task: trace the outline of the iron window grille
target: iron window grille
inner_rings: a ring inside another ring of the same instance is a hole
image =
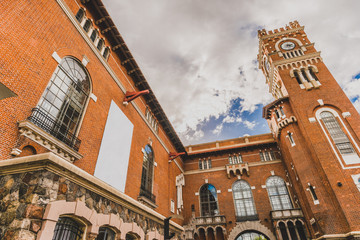
[[[142,196],[146,198],[152,202],[155,203],[156,201],[156,197],[151,191],[141,188],[140,187],[140,191],[139,196]]]
[[[83,231],[83,229],[81,225],[73,219],[65,217],[60,217],[55,227],[54,233],[53,240],[65,240],[63,239],[70,240],[78,240],[82,239]]]
[[[28,118],[28,120],[32,122],[36,125],[41,128],[45,131],[49,133],[56,138],[75,150],[78,151],[81,143],[81,140],[79,139],[66,128],[63,125],[56,121],[48,115],[38,108],[34,108],[33,110],[32,108],[32,114]]]
[[[100,227],[99,229],[99,233],[96,239],[97,240],[115,240],[115,232],[109,228],[107,227]]]

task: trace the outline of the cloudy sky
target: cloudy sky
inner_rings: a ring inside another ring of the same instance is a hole
[[[206,0],[131,0],[127,1],[103,0],[109,12],[168,117],[185,145],[238,137],[269,132],[266,121],[261,118],[262,107],[273,100],[265,84],[265,78],[257,67],[256,57],[258,52],[257,30],[264,28],[268,30],[285,26],[291,21],[298,20],[300,24],[305,26],[305,30],[317,49],[321,51],[325,63],[355,105],[360,111],[360,0],[304,0],[300,1],[282,0],[271,1],[265,0]]]

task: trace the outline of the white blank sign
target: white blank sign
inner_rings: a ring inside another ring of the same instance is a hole
[[[131,122],[115,103],[112,100],[110,107],[101,145],[99,154],[95,170],[94,176],[123,192],[125,191],[125,187],[127,174],[133,129],[133,125]]]

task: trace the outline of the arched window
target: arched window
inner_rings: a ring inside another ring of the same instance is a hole
[[[280,232],[281,234],[282,240],[289,240],[289,236],[288,235],[286,226],[284,222],[280,222],[279,225]]]
[[[303,84],[300,78],[298,71],[296,71],[298,70],[294,71],[294,75],[298,83],[299,84]]]
[[[54,232],[53,240],[65,240],[63,239],[70,240],[78,240],[82,239],[84,226],[71,218],[65,217],[60,217],[57,223],[56,224]]]
[[[109,228],[107,227],[100,227],[99,229],[99,233],[96,239],[97,240],[115,240],[115,232]]]
[[[266,236],[259,232],[253,231],[247,231],[245,232],[240,234],[236,239],[237,240],[264,240],[269,239]]]
[[[297,231],[301,240],[306,240],[307,238],[306,236],[304,227],[301,221],[297,220],[295,224],[296,226]]]
[[[320,116],[324,124],[335,144],[339,151],[342,155],[349,154],[354,154],[355,152],[347,136],[343,131],[340,126],[335,117],[331,112],[327,111],[320,112]]]
[[[95,29],[94,28],[90,37],[90,39],[93,41],[91,42],[95,42],[95,40],[98,35],[98,31]]]
[[[298,238],[296,232],[295,227],[293,223],[294,222],[288,221],[287,224],[290,235],[292,240],[298,240]]]
[[[216,189],[213,185],[209,184],[206,184],[201,187],[200,192],[200,202],[201,212],[201,216],[214,216],[219,214],[218,206],[217,201],[217,194]]]
[[[308,82],[310,82],[310,80],[309,80],[307,75],[306,74],[305,69],[301,69],[301,73],[304,79]]]
[[[283,179],[277,176],[272,176],[268,178],[266,182],[266,186],[270,200],[272,207],[273,210],[277,210],[292,209],[292,205],[288,192],[286,185]]]
[[[138,239],[134,234],[128,233],[127,232],[125,239],[128,240],[137,240]]]
[[[319,81],[312,67],[310,67],[309,69],[310,75],[315,79],[313,80]]]
[[[102,39],[100,39],[97,45],[98,50],[101,51],[104,45],[104,40]]]
[[[41,99],[37,108],[33,110],[33,115],[28,119],[30,120],[43,129],[76,150],[78,150],[80,142],[75,137],[82,116],[90,93],[90,78],[85,68],[76,60],[67,56],[61,62],[56,69]]]
[[[83,27],[83,30],[84,28],[85,32],[88,32],[90,28],[91,24],[91,21],[88,19],[87,19]]]
[[[110,51],[109,47],[106,47],[104,51],[103,56],[106,60],[107,59],[110,53]],[[155,126],[157,123],[155,120],[156,119],[154,119]]]
[[[250,185],[245,181],[243,180],[239,180],[234,183],[232,187],[233,196],[234,200],[236,215],[237,221],[249,220],[253,219],[257,219],[256,211]]]
[[[142,168],[141,187],[140,196],[144,196],[150,200],[154,201],[155,202],[154,196],[152,194],[153,171],[154,161],[154,156],[153,151],[150,145],[146,145],[143,151],[143,164]]]
[[[84,10],[81,8],[80,8],[77,13],[76,16],[75,16],[78,22],[81,23],[83,18],[85,14]]]

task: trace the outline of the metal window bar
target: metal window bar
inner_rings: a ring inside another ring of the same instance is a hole
[[[31,114],[28,118],[28,120],[32,122],[39,127],[50,134],[66,144],[67,145],[77,151],[78,151],[81,143],[81,140],[76,137],[73,133],[71,133],[69,128],[68,128],[56,121],[47,114],[38,108],[33,108]]]
[[[139,196],[142,196],[148,199],[154,203],[156,202],[156,196],[150,191],[141,187],[140,190]]]
[[[59,219],[55,227],[54,233],[53,240],[65,240],[63,239],[70,240],[79,240],[81,239],[83,234],[83,230],[79,224],[74,220],[70,218],[59,218]]]

